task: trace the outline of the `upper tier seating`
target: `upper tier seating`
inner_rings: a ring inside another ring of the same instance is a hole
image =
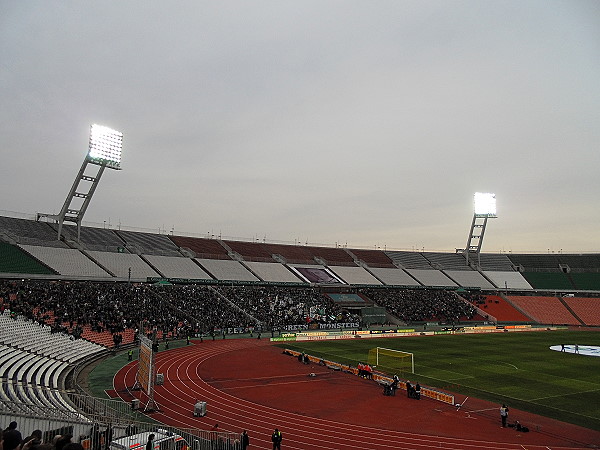
[[[0,216],[0,240],[3,233],[9,238],[20,244],[50,247],[64,248],[68,248],[67,244],[59,240],[57,234],[47,222],[39,222],[31,220],[12,218]]]
[[[109,274],[79,251],[75,249],[46,247],[26,245],[20,245],[23,249],[58,273],[62,275],[91,278],[108,278],[112,276]]]
[[[586,325],[595,326],[600,326],[600,298],[564,297],[563,300],[575,313]]]
[[[121,253],[128,252],[125,248],[125,244],[121,238],[111,229],[88,227],[82,226],[80,229],[80,237],[79,241],[86,250]],[[65,239],[72,241],[77,241],[77,226],[67,224],[63,224],[61,232]],[[50,224],[54,229],[58,231],[58,224]]]
[[[283,256],[287,263],[315,263],[315,258],[319,258],[329,265],[347,265],[354,266],[354,260],[351,255],[342,248],[317,247],[309,246],[297,246],[273,244],[263,244],[269,252]]]
[[[153,255],[174,256],[179,256],[181,255],[176,245],[166,235],[146,233],[125,231],[115,231],[126,244],[129,250],[135,249],[136,253]]]
[[[524,254],[511,254],[507,256],[510,257],[509,258],[515,266],[523,266],[526,270],[531,268],[538,269],[558,269],[560,263],[556,255],[546,255]]]
[[[273,262],[272,254],[268,250],[263,244],[259,243],[223,240],[223,243],[229,247],[233,251],[242,256],[245,261],[252,261]]]
[[[259,277],[263,280],[269,282],[281,282],[300,283],[303,281],[295,275],[282,264],[273,262],[260,262],[246,261],[245,264]]]
[[[344,281],[338,277],[329,269],[324,266],[315,264],[287,264],[297,275],[307,282],[311,283],[330,284],[344,283]]]
[[[354,260],[352,256],[342,248],[318,247],[307,247],[314,257],[321,259],[329,265],[333,265],[340,266],[342,265],[355,266]]]
[[[378,250],[350,249],[349,250],[358,260],[362,261],[370,267],[391,268],[396,267],[388,256],[384,251]]]
[[[195,259],[203,268],[217,280],[240,281],[260,281],[254,275],[243,266],[240,262],[232,260],[222,260],[200,259]]]
[[[421,284],[407,273],[403,270],[398,268],[374,267],[375,268],[370,268],[371,272],[386,285],[395,286],[421,286]]]
[[[509,258],[506,254],[491,254],[479,253],[479,260],[481,269],[485,271],[502,271],[506,272],[515,270],[513,264]]]
[[[493,282],[496,287],[503,289],[512,289],[531,290],[532,288],[525,278],[523,277],[521,273],[513,271],[485,271],[484,274],[488,278]]]
[[[569,290],[574,289],[574,287],[566,273],[556,271],[558,272],[532,272],[524,271],[522,274],[529,284],[535,289]]]
[[[472,270],[468,265],[467,267],[465,256],[459,253],[449,253],[427,252],[422,255],[430,262],[432,267],[443,270],[452,270],[456,271],[461,270]]]
[[[303,263],[312,264],[315,262],[311,248],[299,245],[293,245],[270,244],[267,243],[262,245],[269,254],[275,254],[284,257],[287,263]]]
[[[88,251],[89,255],[103,267],[119,278],[129,278],[131,275],[131,280],[140,281],[146,281],[146,277],[159,277],[160,275],[154,270],[139,256],[135,254],[103,252],[97,251]]]
[[[579,273],[571,272],[569,275],[574,285],[575,289],[584,290],[591,290],[600,291],[600,273],[596,272],[584,273]]]
[[[600,255],[596,255],[592,254],[588,255],[574,255],[559,254],[557,257],[559,264],[566,265],[570,267],[571,269],[575,268],[584,269],[598,269],[600,266]]]
[[[133,280],[142,281],[147,277],[166,276],[170,278],[208,279],[215,278],[196,263],[183,257],[216,260],[270,263],[304,264],[351,268],[344,271],[351,284],[370,280],[375,284],[414,286],[453,286],[526,290],[539,289],[565,292],[581,290],[600,290],[600,254],[478,254],[479,273],[466,265],[464,254],[456,253],[354,249],[278,244],[197,238],[89,227],[81,227],[81,239],[77,244],[77,226],[67,223],[62,227],[63,241],[57,239],[57,224],[24,219],[0,217],[0,274],[13,274],[4,276],[25,278],[29,275],[45,278],[101,279],[128,278],[131,266]],[[297,282],[296,277],[277,265],[256,266],[256,271],[245,265],[255,276],[249,278],[277,282]],[[454,281],[449,283],[444,276],[436,273],[424,274],[418,270],[442,271]],[[369,275],[356,267],[364,266]],[[242,270],[240,274],[245,281],[247,274]],[[231,277],[232,274],[223,273],[219,276]],[[360,278],[353,278],[352,274],[360,274]],[[405,270],[417,270],[409,274]],[[390,270],[374,272],[383,268]]]
[[[234,251],[238,253],[248,260],[263,261],[272,261],[272,254],[282,255],[288,263],[295,263],[314,262],[315,257],[320,258],[329,264],[344,265],[354,265],[354,261],[351,255],[341,248],[299,246],[259,243],[252,243],[236,241],[222,241]]]
[[[328,266],[332,271],[348,284],[354,284],[359,285],[363,284],[368,285],[379,285],[382,283],[365,269],[362,267],[353,266],[355,267],[347,266]]]
[[[171,236],[170,238],[179,248],[191,250],[197,258],[220,259],[230,259],[227,250],[218,240],[179,236]]]
[[[527,296],[508,296],[508,299],[529,316],[541,324],[554,324],[581,325],[579,321],[573,316],[557,297]]]
[[[449,278],[442,272],[438,270],[424,269],[405,269],[409,274],[420,282],[423,286],[437,286],[444,287],[457,286],[457,284]]]
[[[145,255],[144,258],[165,277],[172,278],[201,279],[212,279],[209,275],[190,258],[152,255]]]
[[[25,252],[19,248],[7,243],[0,242],[0,273],[31,274],[40,274],[49,275],[55,273]]]
[[[446,270],[443,272],[459,285],[465,287],[478,287],[484,289],[493,289],[494,285],[490,283],[487,279],[478,272],[471,270]]]
[[[396,264],[401,266],[405,268],[418,269],[433,269],[428,259],[424,257],[421,253],[417,252],[397,251],[385,251],[385,254]]]

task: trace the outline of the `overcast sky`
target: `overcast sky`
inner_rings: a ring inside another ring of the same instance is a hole
[[[0,213],[58,213],[85,157],[91,123],[106,125],[124,133],[122,171],[106,170],[83,222],[196,235],[214,234],[229,238],[395,249],[453,250],[465,246],[473,215],[473,193],[490,191],[497,195],[498,219],[489,220],[482,251],[545,252],[600,252],[600,1],[484,1],[323,1],[3,1],[0,5]]]

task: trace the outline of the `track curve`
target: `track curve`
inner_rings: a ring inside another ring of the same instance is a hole
[[[158,353],[156,357],[157,371],[164,374],[165,383],[155,388],[155,400],[161,411],[150,414],[154,419],[172,426],[211,429],[216,422],[223,431],[240,432],[246,428],[251,438],[251,448],[271,449],[270,436],[274,428],[282,430],[284,438],[282,446],[286,449],[305,450],[316,448],[330,450],[384,449],[414,450],[435,448],[461,450],[487,449],[492,450],[526,449],[530,450],[584,448],[596,439],[600,442],[600,433],[543,418],[535,418],[544,423],[545,433],[517,433],[511,429],[500,429],[495,405],[469,398],[471,409],[463,410],[428,399],[417,401],[399,397],[384,397],[374,383],[316,365],[304,366],[290,357],[281,355],[281,349],[273,347],[268,340],[246,339],[194,342],[188,346]],[[119,371],[114,378],[114,388],[125,401],[131,400],[126,388],[134,385],[137,364],[132,362]],[[193,405],[199,399],[207,402],[208,412],[205,418],[192,417]],[[559,428],[549,433],[549,424]],[[522,414],[531,422],[533,415]]]

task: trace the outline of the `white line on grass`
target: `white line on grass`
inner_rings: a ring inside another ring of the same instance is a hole
[[[596,392],[600,392],[600,389],[592,389],[594,390],[583,391],[579,391],[571,393],[565,393],[556,395],[541,397],[535,398],[527,401],[529,401],[534,402],[539,400],[543,400],[552,398],[567,397],[574,395],[578,395],[586,393]]]

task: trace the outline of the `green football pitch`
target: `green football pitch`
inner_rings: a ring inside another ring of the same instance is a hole
[[[301,351],[325,359],[355,366],[357,362],[366,362],[371,348],[380,347],[414,353],[415,374],[402,374],[403,378],[417,380],[423,385],[458,393],[457,401],[461,399],[461,395],[475,397],[499,403],[507,403],[511,407],[550,417],[600,431],[600,357],[588,356],[550,350],[550,346],[571,345],[600,346],[600,332],[562,331],[549,331],[444,335],[394,338],[288,342],[279,346]],[[379,366],[378,370],[392,374],[395,370]]]

